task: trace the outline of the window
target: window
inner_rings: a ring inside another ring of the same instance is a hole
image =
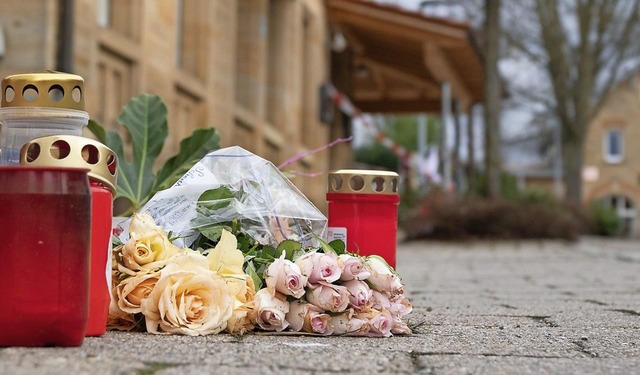
[[[605,162],[610,163],[621,163],[624,157],[624,153],[623,134],[621,130],[606,130],[603,141],[603,157]]]
[[[174,90],[172,105],[169,114],[170,118],[168,123],[172,126],[170,130],[172,136],[167,139],[168,145],[164,147],[170,147],[174,150],[179,150],[179,141],[191,135],[193,131],[205,125],[204,120],[205,116],[203,100],[199,96],[192,93],[185,88],[177,85]]]
[[[100,103],[94,116],[99,120],[110,130],[124,130],[117,123],[117,119],[122,108],[128,102],[132,95],[131,82],[134,76],[133,69],[133,64],[125,58],[105,48],[100,48],[98,55],[98,77],[99,97]]]
[[[125,37],[135,40],[139,40],[139,2],[126,0],[99,0],[98,7],[97,21],[99,26],[110,29]]]
[[[206,59],[207,53],[206,42],[207,36],[206,19],[208,2],[201,0],[193,0],[185,1],[183,0],[178,2],[177,28],[177,65],[186,72],[198,78],[204,79],[207,71]]]

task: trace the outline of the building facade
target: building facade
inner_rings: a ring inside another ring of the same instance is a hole
[[[620,235],[627,237],[637,237],[640,233],[640,222],[638,218],[638,207],[640,203],[640,149],[635,142],[640,139],[640,75],[637,74],[618,85],[610,94],[590,125],[585,147],[583,178],[583,194],[585,202],[589,203],[602,200],[607,204],[615,208],[621,221]]]
[[[0,58],[0,73],[3,77],[11,74],[42,71],[48,69],[66,71],[84,77],[86,109],[90,116],[110,130],[118,130],[126,140],[125,130],[117,124],[117,118],[123,106],[133,97],[143,93],[158,94],[169,107],[169,137],[157,163],[162,163],[178,151],[180,141],[198,128],[215,127],[220,134],[222,147],[238,145],[278,165],[296,155],[313,150],[330,142],[330,125],[322,122],[319,115],[319,87],[329,79],[329,54],[327,44],[327,19],[323,0],[72,0],[3,0],[0,4],[0,45],[4,45]],[[306,157],[288,168],[297,172],[293,181],[319,208],[324,208],[329,156],[327,150]],[[321,173],[314,178],[303,175]]]

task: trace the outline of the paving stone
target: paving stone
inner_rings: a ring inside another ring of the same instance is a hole
[[[418,241],[398,244],[398,269],[406,285],[406,292],[415,307],[408,320],[415,334],[386,339],[374,338],[283,336],[257,334],[244,336],[218,335],[204,337],[160,336],[138,333],[109,332],[102,338],[87,338],[80,348],[0,348],[0,374],[115,374],[334,374],[338,373],[369,374],[555,374],[621,374],[640,373],[640,242],[607,240],[587,236],[574,243],[547,241],[474,242],[456,243]]]

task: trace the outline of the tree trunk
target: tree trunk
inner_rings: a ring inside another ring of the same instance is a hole
[[[501,171],[500,138],[500,122],[499,124],[501,102],[500,93],[500,81],[498,69],[500,25],[499,15],[500,7],[500,0],[486,0],[485,5],[484,43],[485,65],[485,81],[484,85],[485,91],[484,113],[485,131],[486,163],[486,193],[489,198],[496,198],[501,196],[501,182],[500,177]]]
[[[564,168],[565,196],[567,201],[572,203],[579,204],[581,203],[582,191],[582,172],[584,148],[584,137],[579,137],[569,142],[563,142],[563,150]]]

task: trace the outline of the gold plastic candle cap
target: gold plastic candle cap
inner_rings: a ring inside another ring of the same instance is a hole
[[[399,175],[395,172],[376,170],[366,170],[345,169],[330,172],[328,178],[328,193],[335,193],[362,194],[381,194],[398,195],[398,189]]]
[[[48,107],[72,109],[84,111],[85,105],[84,106],[83,78],[77,75],[65,73],[49,71],[44,73],[32,73],[11,75],[4,78],[1,85],[2,93],[1,107]]]
[[[116,192],[117,170],[118,160],[116,154],[104,144],[89,138],[67,135],[55,135],[33,139],[22,146],[20,153],[20,165],[25,166],[69,167],[89,169],[88,175],[90,179],[95,179],[107,187],[115,198]]]

